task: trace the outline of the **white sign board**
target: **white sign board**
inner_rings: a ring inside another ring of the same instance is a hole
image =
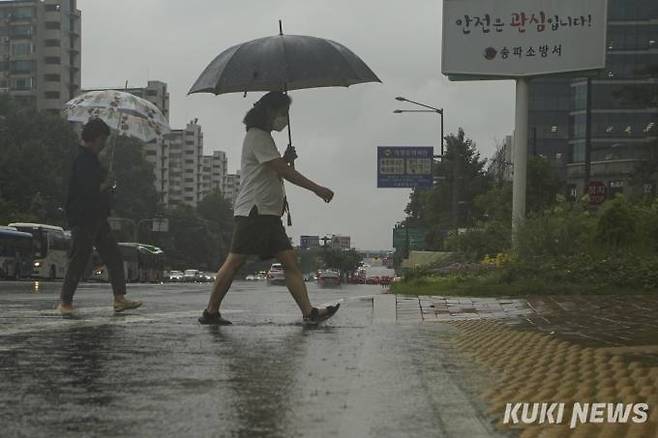
[[[442,72],[446,75],[458,76],[462,75],[478,77],[505,77],[509,78],[601,69],[606,65],[607,0],[443,0],[443,35]]]

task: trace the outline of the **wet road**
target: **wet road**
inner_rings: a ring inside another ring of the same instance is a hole
[[[284,287],[268,286],[261,282],[236,282],[223,305],[223,315],[235,323],[229,327],[206,327],[195,322],[207,300],[209,285],[134,285],[129,296],[145,300],[145,306],[127,315],[113,316],[109,286],[90,284],[80,286],[75,302],[81,312],[76,320],[65,320],[52,313],[59,287],[58,283],[0,283],[0,436],[67,436],[276,437],[497,437],[481,406],[469,395],[476,383],[451,346],[457,330],[444,323],[397,322],[389,317],[395,308],[388,296],[377,296],[382,290],[377,286],[351,286],[338,289],[318,289],[311,284],[311,298],[315,305],[343,300],[340,312],[319,329],[301,327],[298,310]]]

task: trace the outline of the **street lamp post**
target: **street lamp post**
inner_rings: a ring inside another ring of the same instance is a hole
[[[400,96],[399,96],[394,99],[402,102],[406,102],[414,104],[428,109],[420,110],[407,110],[397,109],[392,112],[399,114],[409,112],[427,112],[436,113],[440,114],[441,120],[441,145],[440,143],[441,158],[443,158],[444,152],[444,110],[427,105],[422,103],[416,102]]]
[[[415,101],[399,96],[395,98],[398,101],[407,102],[427,109],[407,110],[397,109],[393,111],[396,114],[411,112],[419,113],[423,112],[438,113],[441,117],[441,140],[440,147],[441,153],[439,158],[444,159],[444,108],[438,108]],[[453,226],[457,229],[458,221],[458,206],[459,188],[457,183],[459,167],[458,165],[457,154],[454,154],[453,161],[452,207],[451,205],[452,212]]]

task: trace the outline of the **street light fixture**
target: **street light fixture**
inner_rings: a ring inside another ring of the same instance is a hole
[[[441,141],[440,145],[441,157],[442,159],[444,155],[444,111],[442,108],[438,108],[418,102],[411,100],[401,96],[399,96],[394,99],[402,102],[406,102],[423,107],[428,109],[420,110],[407,110],[397,109],[392,112],[398,114],[409,112],[427,112],[436,113],[440,114],[441,118]]]
[[[393,113],[398,114],[408,112],[428,112],[441,114],[441,142],[440,146],[441,154],[440,156],[443,161],[444,155],[444,108],[437,108],[426,104],[411,100],[401,96],[399,96],[394,99],[401,102],[406,102],[425,108],[425,109],[406,110],[398,109],[394,110]],[[452,201],[452,213],[453,225],[456,229],[458,225],[458,208],[459,188],[457,183],[459,167],[456,153],[453,158],[453,168]]]

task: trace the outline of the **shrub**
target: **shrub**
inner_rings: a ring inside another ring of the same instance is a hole
[[[498,254],[509,250],[511,246],[511,229],[509,224],[502,221],[493,221],[483,224],[479,229],[473,229],[459,235],[453,234],[449,236],[446,240],[445,246],[448,251],[453,251],[462,254],[467,261],[480,261],[487,256],[495,256]]]
[[[591,251],[596,224],[596,218],[578,205],[571,205],[562,200],[554,207],[541,213],[533,215],[527,219],[518,231],[518,241],[517,254],[520,259],[532,259],[536,257],[555,257],[576,254]]]
[[[611,249],[626,248],[634,246],[636,242],[636,218],[632,207],[622,196],[618,196],[613,200],[606,203],[603,208],[598,221],[596,232],[596,238],[599,243],[604,245]]]

